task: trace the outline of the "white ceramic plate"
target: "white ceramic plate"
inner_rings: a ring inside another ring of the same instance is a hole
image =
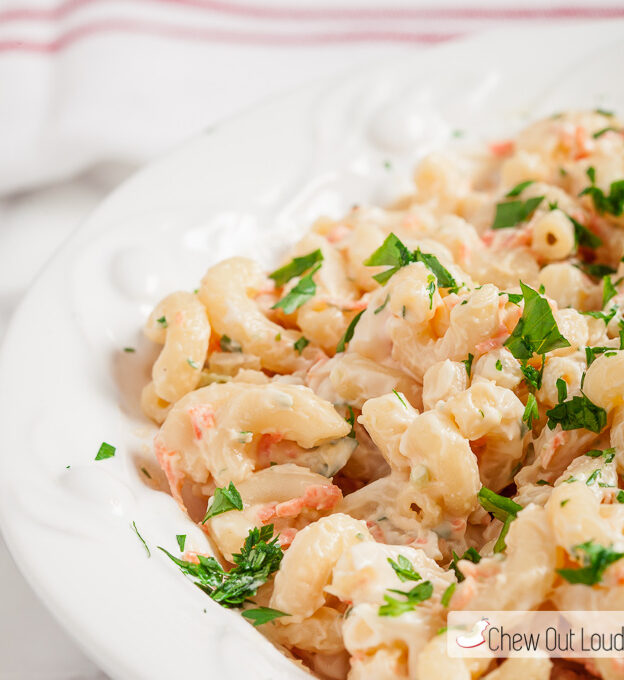
[[[188,534],[187,547],[204,548],[204,536],[158,488],[163,481],[150,451],[153,428],[139,415],[138,396],[154,352],[140,337],[140,327],[151,306],[168,291],[194,288],[208,265],[226,256],[246,253],[269,264],[320,214],[340,215],[354,203],[384,203],[408,189],[410,170],[419,155],[443,144],[460,144],[512,134],[529,120],[567,108],[614,108],[623,112],[624,24],[612,21],[575,27],[495,33],[430,50],[338,80],[316,84],[212,130],[138,174],[108,199],[48,265],[17,312],[0,357],[0,507],[4,533],[17,562],[45,603],[94,660],[113,677],[155,680],[206,675],[234,680],[305,677],[238,615],[220,608],[184,578],[155,546],[176,550],[175,534]],[[115,459],[93,462],[102,440],[118,446]],[[130,524],[134,521],[152,550],[150,560]],[[134,355],[122,352],[125,345],[139,348]],[[467,133],[460,141],[452,133],[458,129]],[[151,482],[139,469],[149,470]]]

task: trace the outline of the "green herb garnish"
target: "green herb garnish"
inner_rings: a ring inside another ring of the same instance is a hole
[[[594,206],[598,213],[602,214],[607,213],[616,216],[620,216],[624,210],[624,179],[611,182],[609,194],[605,194],[603,190],[596,186],[595,181],[595,167],[590,167],[586,172],[591,184],[582,191],[579,196],[589,195],[593,199]]]
[[[300,356],[303,350],[310,342],[305,336],[301,336],[294,344],[293,346],[296,351],[297,351]]]
[[[239,607],[249,598],[256,595],[257,591],[279,567],[283,554],[277,538],[273,538],[274,528],[272,524],[251,529],[240,552],[232,556],[235,566],[227,573],[214,558],[198,555],[198,564],[176,558],[163,548],[159,547],[182,571],[193,579],[196,585],[214,600],[226,607]]]
[[[600,583],[603,575],[608,566],[624,557],[624,553],[618,553],[609,548],[596,544],[592,541],[589,541],[573,547],[572,551],[575,558],[581,562],[584,566],[573,569],[557,569],[556,571],[568,582],[574,584],[594,585]]]
[[[532,429],[533,421],[539,419],[539,414],[537,401],[534,395],[530,393],[528,397],[527,401],[522,418],[522,421],[526,423],[529,429]]]
[[[139,532],[135,522],[133,521],[131,526],[133,530],[142,543],[146,551],[148,558],[151,557],[151,553],[149,548],[146,542]]]
[[[523,190],[535,182],[534,180],[528,180],[518,184],[505,195],[506,197],[510,198],[519,196]]]
[[[401,600],[386,594],[383,596],[386,603],[379,608],[378,613],[379,616],[390,616],[395,617],[407,612],[414,610],[418,604],[430,598],[433,593],[433,584],[429,581],[425,581],[413,587],[410,591],[406,592],[394,589],[389,589],[389,592],[396,593],[405,599]]]
[[[272,309],[276,309],[281,308],[285,314],[290,314],[300,307],[313,297],[316,293],[316,284],[312,277],[320,268],[322,264],[317,264],[307,275],[302,277],[298,282],[285,296],[272,306]]]
[[[390,297],[389,293],[385,299],[383,303],[378,307],[373,312],[375,315],[381,312],[387,305],[389,301]]]
[[[515,200],[497,204],[495,218],[491,228],[494,229],[513,227],[522,222],[527,221],[540,204],[545,196],[540,196],[526,200],[528,201]]]
[[[561,335],[558,328],[548,301],[536,291],[520,281],[520,284],[525,302],[523,313],[512,333],[504,344],[517,359],[528,360],[535,354],[544,354],[552,350],[571,346],[566,338]]]
[[[337,345],[336,349],[336,353],[345,352],[346,344],[351,341],[352,337],[353,337],[355,328],[365,310],[361,310],[351,321],[348,326],[343,336]]]
[[[452,560],[448,568],[451,569],[455,572],[458,582],[462,582],[465,578],[464,574],[458,569],[458,562],[461,560],[466,560],[478,565],[482,558],[475,548],[469,547],[461,557],[452,550]]]
[[[233,353],[238,352],[242,352],[242,348],[240,344],[226,335],[222,335],[219,342],[220,347],[221,351]]]
[[[465,366],[466,371],[468,375],[469,378],[471,374],[471,369],[474,358],[474,355],[470,352],[467,359],[463,360],[462,361],[462,362]]]
[[[202,523],[203,525],[208,519],[232,510],[243,510],[243,502],[240,494],[231,481],[228,487],[220,488],[216,488],[213,499],[213,501],[207,511]]]
[[[181,553],[184,552],[185,545],[186,539],[186,535],[176,535],[176,539]]]
[[[274,619],[290,615],[281,611],[267,607],[259,607],[257,608],[244,610],[241,615],[252,622],[254,626],[258,626],[274,620]]]
[[[583,428],[598,434],[606,425],[607,418],[606,411],[592,402],[581,392],[581,396],[575,396],[570,400],[566,401],[562,401],[554,407],[546,412],[548,419],[547,425],[552,431],[558,423],[564,431]]]
[[[165,329],[168,327],[168,323],[165,316],[163,316],[157,319],[157,323],[163,328]]]
[[[441,601],[442,606],[448,607],[451,599],[455,591],[457,584],[452,582],[445,590],[442,596]]]
[[[318,263],[323,261],[323,255],[320,248],[308,254],[300,257],[295,257],[291,262],[269,274],[269,277],[275,281],[276,286],[282,286],[296,276],[300,276]]]
[[[116,447],[113,446],[105,442],[104,441],[101,445],[95,458],[96,461],[107,459],[115,456],[116,451]]]
[[[411,562],[403,555],[398,555],[398,563],[391,558],[386,559],[402,582],[411,581],[419,581],[423,578],[415,570]]]

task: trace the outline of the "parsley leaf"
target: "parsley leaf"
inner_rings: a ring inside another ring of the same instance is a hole
[[[607,418],[606,411],[592,402],[582,393],[581,396],[575,396],[570,400],[561,402],[551,409],[545,412],[549,419],[547,423],[548,427],[552,430],[560,423],[562,430],[571,430],[584,428],[598,434],[606,425]]]
[[[165,329],[168,327],[168,323],[165,316],[163,316],[157,319],[157,323],[163,328]]]
[[[617,295],[617,291],[611,280],[610,276],[607,275],[603,277],[603,288],[602,307],[604,308],[609,300]]]
[[[428,253],[423,253],[419,248],[412,252],[398,239],[395,234],[391,232],[384,242],[364,263],[367,266],[391,265],[391,268],[372,277],[383,285],[401,268],[413,262],[422,262],[436,277],[439,288],[451,288],[455,292],[458,288],[456,281],[447,269],[441,264],[436,256]]]
[[[398,555],[398,563],[391,558],[386,559],[396,573],[398,577],[402,582],[411,581],[419,581],[423,578],[414,570],[413,564],[403,555]]]
[[[248,534],[241,552],[233,555],[234,567],[227,573],[214,558],[198,555],[198,563],[186,561],[176,558],[163,548],[158,548],[163,552],[176,564],[180,567],[181,571],[194,579],[196,585],[213,599],[226,607],[239,607],[250,597],[254,596],[258,590],[279,567],[283,554],[277,538],[273,538],[274,528],[272,524],[260,528],[254,527]]]
[[[611,126],[607,126],[599,130],[592,134],[593,139],[597,139],[601,137],[606,133],[610,131],[615,132],[619,132],[621,131],[616,128]]]
[[[496,554],[503,552],[506,548],[506,544],[505,539],[508,533],[511,523],[516,518],[510,515],[505,519],[503,526],[495,544],[494,543],[493,552]]]
[[[468,377],[470,377],[471,373],[471,369],[474,358],[474,354],[470,353],[469,352],[467,360],[462,360],[462,362],[465,366]]]
[[[305,336],[301,336],[294,344],[293,346],[296,351],[297,351],[300,356],[303,350],[310,342]]]
[[[399,392],[395,389],[392,389],[393,392],[397,397],[401,403],[406,409],[408,408],[406,403],[405,401]]]
[[[608,566],[624,557],[624,553],[618,553],[609,548],[593,543],[593,540],[573,547],[573,555],[584,565],[575,569],[557,569],[556,571],[568,582],[574,584],[594,585],[601,582],[604,572]]]
[[[269,274],[269,277],[275,281],[276,286],[282,286],[293,278],[303,274],[316,264],[323,261],[323,255],[320,248],[308,254],[300,257],[295,257],[291,262]]]
[[[586,481],[586,485],[589,486],[593,485],[601,475],[601,469],[598,468],[593,471]]]
[[[259,607],[257,608],[249,609],[242,611],[242,616],[246,618],[252,622],[254,626],[258,626],[284,616],[291,616],[288,614],[269,607]]]
[[[272,306],[272,309],[276,309],[281,308],[285,314],[290,314],[300,307],[313,297],[316,293],[316,284],[312,278],[315,273],[320,269],[321,265],[319,264],[305,276],[301,278],[298,282],[285,296]]]
[[[349,405],[347,406],[349,413],[349,415],[345,417],[346,422],[351,426],[351,430],[347,436],[347,437],[355,439],[356,437],[356,433],[354,427],[355,419],[355,415],[352,407]]]
[[[593,318],[599,319],[604,321],[605,325],[607,325],[615,315],[617,312],[618,307],[614,305],[608,312],[600,311],[583,311],[579,313],[589,316]]]
[[[539,370],[528,364],[521,364],[521,370],[524,376],[525,381],[530,388],[537,389],[541,388],[543,373],[545,365],[545,360],[542,355],[542,362]]]
[[[590,276],[597,278],[602,278],[607,275],[616,273],[617,270],[605,264],[596,263],[590,264],[583,262],[581,262],[575,265],[585,273]]]
[[[505,195],[505,196],[510,198],[519,196],[523,190],[535,182],[534,180],[528,180],[518,184]]]
[[[448,607],[451,599],[455,591],[457,584],[452,582],[446,589],[443,594],[441,599],[441,603],[443,607]]]
[[[609,448],[604,450],[594,449],[586,452],[585,455],[589,457],[594,458],[603,457],[606,463],[610,463],[614,460],[616,449],[614,448]]]
[[[216,488],[213,499],[213,501],[207,511],[202,523],[203,524],[209,519],[216,516],[231,510],[243,510],[243,502],[241,496],[232,481],[228,487],[220,488]]]
[[[460,560],[466,560],[478,565],[482,558],[475,548],[469,547],[461,557],[452,550],[452,560],[448,568],[451,569],[455,572],[458,582],[462,582],[465,578],[464,574],[459,569],[457,565]]]
[[[398,238],[394,233],[390,233],[383,243],[364,263],[367,266],[372,266],[391,265],[391,268],[372,277],[381,284],[385,284],[400,268],[407,265],[412,261],[410,251]]]
[[[503,522],[510,516],[515,518],[520,510],[522,510],[522,506],[511,499],[500,495],[492,491],[486,487],[482,487],[478,493],[478,500],[482,507],[488,512],[494,515],[495,518]]]
[[[96,461],[101,460],[107,459],[115,456],[116,451],[116,447],[113,446],[105,442],[104,441],[101,445],[95,458]]]
[[[527,401],[522,418],[522,421],[526,423],[529,429],[532,429],[533,421],[539,419],[539,414],[537,401],[534,395],[530,393],[528,397]]]
[[[146,551],[148,558],[151,557],[151,553],[149,548],[146,542],[139,532],[135,522],[133,521],[131,526],[133,530],[143,545]]]
[[[603,190],[596,186],[595,181],[595,167],[590,167],[586,172],[591,184],[582,191],[579,196],[589,195],[593,199],[594,206],[598,213],[602,214],[607,213],[616,216],[622,215],[624,208],[624,179],[611,182],[609,194],[605,194]]]
[[[536,291],[520,281],[520,284],[525,302],[523,313],[512,333],[504,344],[516,358],[523,360],[529,360],[535,353],[544,354],[552,350],[570,346],[569,342],[560,333],[548,301]]]
[[[388,592],[393,592],[398,594],[405,599],[401,600],[386,594],[383,596],[386,603],[379,608],[378,613],[379,616],[390,616],[394,617],[413,610],[420,603],[430,598],[433,593],[433,586],[431,582],[427,580],[415,586],[409,592],[404,592],[400,590],[392,589]]]
[[[240,344],[233,340],[227,335],[222,335],[219,342],[221,351],[233,353],[238,352],[242,352],[242,348]]]
[[[501,371],[503,370],[503,366],[501,360],[499,359],[497,359],[495,365],[495,367],[497,371]]]
[[[592,249],[595,249],[602,245],[602,239],[595,234],[571,216],[566,213],[566,217],[572,222],[574,229],[575,245]]]
[[[531,198],[524,202],[520,200],[515,200],[497,204],[495,218],[491,228],[498,229],[517,226],[516,225],[527,220],[537,208],[545,197],[543,196]]]
[[[608,352],[613,350],[613,348],[600,346],[594,347],[585,347],[586,362],[588,367],[595,361],[596,355]]]
[[[352,337],[353,337],[355,328],[365,310],[361,310],[351,321],[348,326],[343,336],[339,342],[336,348],[336,353],[345,352],[346,344],[351,341]]]
[[[617,495],[616,498],[617,502],[623,504],[624,504],[624,491],[620,490]]]
[[[415,250],[412,256],[412,261],[417,262],[422,262],[435,276],[440,288],[448,288],[457,290],[458,286],[454,278],[446,268],[441,264],[436,256],[431,254],[421,252],[419,248]]]
[[[498,296],[506,295],[508,296],[509,302],[510,302],[517,305],[521,302],[523,298],[522,294],[511,293],[504,291],[500,291]]]
[[[389,301],[390,297],[389,293],[385,299],[383,303],[372,312],[376,315],[382,311],[387,305]]]
[[[180,550],[180,552],[184,552],[185,545],[186,539],[186,535],[176,535],[176,539]]]
[[[558,378],[556,382],[556,386],[558,397],[558,403],[562,403],[567,397],[567,383],[562,378]]]

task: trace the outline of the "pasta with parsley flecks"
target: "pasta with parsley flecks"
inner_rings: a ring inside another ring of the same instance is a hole
[[[559,608],[569,610],[624,609],[624,302],[624,131],[612,112],[594,111],[557,114],[528,126],[515,139],[499,141],[468,159],[437,151],[416,168],[413,194],[391,207],[356,207],[340,219],[320,218],[275,271],[266,272],[255,261],[237,256],[210,267],[195,293],[176,292],[161,301],[146,323],[146,336],[164,346],[141,399],[145,414],[160,425],[154,450],[178,505],[207,533],[218,555],[164,552],[219,605],[237,609],[287,655],[323,678],[356,680],[559,677],[560,659],[450,659],[446,652],[446,616],[450,610]],[[605,659],[590,666],[596,677],[613,678],[614,666]]]

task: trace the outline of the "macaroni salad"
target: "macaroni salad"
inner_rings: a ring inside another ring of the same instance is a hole
[[[624,660],[454,659],[446,651],[445,617],[450,610],[624,610],[624,375],[624,133],[612,112],[600,111],[558,114],[527,126],[516,139],[493,143],[477,155],[431,154],[416,168],[414,192],[389,208],[355,207],[342,219],[320,218],[275,272],[267,273],[253,260],[236,256],[210,267],[196,292],[174,292],[157,305],[146,323],[145,334],[163,347],[141,396],[143,411],[161,426],[153,445],[175,500],[208,535],[218,558],[185,549],[185,536],[178,536],[180,554],[168,556],[216,602],[239,611],[289,657],[318,676],[331,679],[496,680],[599,677],[608,680],[624,677]]]

